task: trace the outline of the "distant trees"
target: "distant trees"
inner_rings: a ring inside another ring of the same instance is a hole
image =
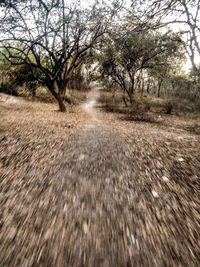
[[[169,93],[171,85],[171,79],[175,76],[180,74],[182,65],[184,61],[185,58],[184,51],[182,43],[181,45],[177,47],[176,51],[173,52],[169,50],[168,53],[163,53],[151,60],[152,67],[147,69],[147,73],[150,78],[153,78],[155,86],[154,91],[154,92],[159,98],[164,93],[165,95]],[[173,34],[175,38],[175,36],[177,35]]]
[[[127,105],[126,96],[132,105],[134,93],[138,88],[138,81],[142,70],[150,70],[154,70],[154,76],[157,69],[157,78],[160,74],[160,80],[165,75],[164,73],[169,67],[173,57],[173,61],[181,55],[181,40],[179,36],[170,32],[162,34],[157,31],[147,30],[135,31],[130,30],[126,27],[116,33],[112,32],[107,43],[107,45],[100,57],[102,67],[101,68],[102,76],[111,80],[120,87],[124,95],[123,99],[125,104]]]
[[[15,0],[2,3],[1,12],[1,27],[0,53],[13,65],[26,65],[30,69],[35,80],[46,85],[49,90],[58,102],[60,110],[65,112],[66,108],[63,101],[66,100],[66,90],[71,77],[74,71],[81,63],[84,58],[88,55],[88,51],[93,48],[99,37],[103,35],[106,30],[106,23],[104,23],[104,17],[110,18],[110,9],[103,7],[98,0],[90,8],[83,8],[79,1],[69,3],[64,0],[51,0],[45,1],[41,0],[13,1]]]

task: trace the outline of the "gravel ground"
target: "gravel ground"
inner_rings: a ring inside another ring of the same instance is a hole
[[[114,266],[200,266],[200,141],[198,131],[192,131],[200,126],[200,121],[186,121],[171,116],[159,118],[152,123],[126,120],[121,114],[107,113],[95,107],[100,92],[96,87],[92,92],[86,104],[65,114],[61,114],[55,111],[55,106],[50,104],[30,103],[16,99],[0,102],[1,119],[0,124],[0,252],[0,266]]]

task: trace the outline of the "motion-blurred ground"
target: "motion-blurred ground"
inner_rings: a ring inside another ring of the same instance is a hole
[[[0,266],[129,266],[199,266],[200,262],[200,137],[198,131],[192,131],[200,126],[199,120],[186,120],[171,116],[164,116],[149,122],[126,120],[121,114],[104,112],[99,105],[95,106],[99,91],[94,90],[86,104],[78,107],[70,108],[66,115],[56,112],[57,105],[27,102],[19,98],[6,97],[1,94],[0,101],[0,254]]]

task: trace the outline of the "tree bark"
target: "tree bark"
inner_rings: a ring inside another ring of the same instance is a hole
[[[49,90],[55,98],[57,101],[59,106],[59,110],[62,112],[66,112],[66,108],[62,98],[61,94],[56,92],[54,88],[54,86],[53,82],[49,82],[47,85],[47,86]]]
[[[67,90],[68,86],[68,82],[61,91],[60,89],[60,95],[62,100],[65,101],[71,105],[72,103],[71,99],[66,95]]]
[[[158,86],[157,97],[159,98],[160,97],[160,93],[162,84],[162,81],[159,81]]]
[[[126,97],[124,93],[123,95],[123,101],[125,105],[125,107],[128,107],[126,100]]]
[[[59,106],[59,108],[61,112],[66,112],[66,107],[62,99],[62,96],[61,98],[58,94],[57,99]]]
[[[130,104],[133,105],[133,92],[127,92],[129,99]]]
[[[147,92],[149,95],[150,91],[150,87],[151,83],[150,79],[148,79],[147,88]]]
[[[35,97],[36,95],[36,89],[32,89],[32,97]]]
[[[70,104],[72,104],[72,102],[69,97],[66,96],[66,93],[68,88],[69,82],[73,73],[74,69],[74,66],[70,71],[66,73],[65,80],[66,81],[61,89],[59,89],[60,95],[63,101],[66,101]]]

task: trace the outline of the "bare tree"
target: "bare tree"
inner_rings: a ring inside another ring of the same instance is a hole
[[[28,65],[31,69],[33,75],[37,81],[46,85],[49,90],[56,99],[59,105],[60,111],[65,111],[66,107],[63,101],[66,97],[66,89],[73,72],[81,63],[84,58],[88,55],[88,51],[93,48],[99,37],[105,33],[106,29],[106,23],[104,23],[104,17],[110,15],[109,9],[102,6],[99,1],[95,1],[95,3],[88,8],[82,7],[79,1],[69,3],[64,0],[46,0],[48,1],[38,0],[16,1],[13,0],[1,5],[1,27],[0,53],[5,56],[8,61],[14,65]]]
[[[179,24],[181,29],[182,34],[187,34],[187,40],[185,43],[185,48],[189,56],[194,70],[197,70],[197,65],[195,61],[195,56],[197,53],[200,57],[200,39],[199,41],[200,35],[200,0],[158,0],[154,1],[149,1],[149,9],[148,13],[152,15],[150,17],[159,18],[159,23],[160,27],[166,26],[170,24]]]

